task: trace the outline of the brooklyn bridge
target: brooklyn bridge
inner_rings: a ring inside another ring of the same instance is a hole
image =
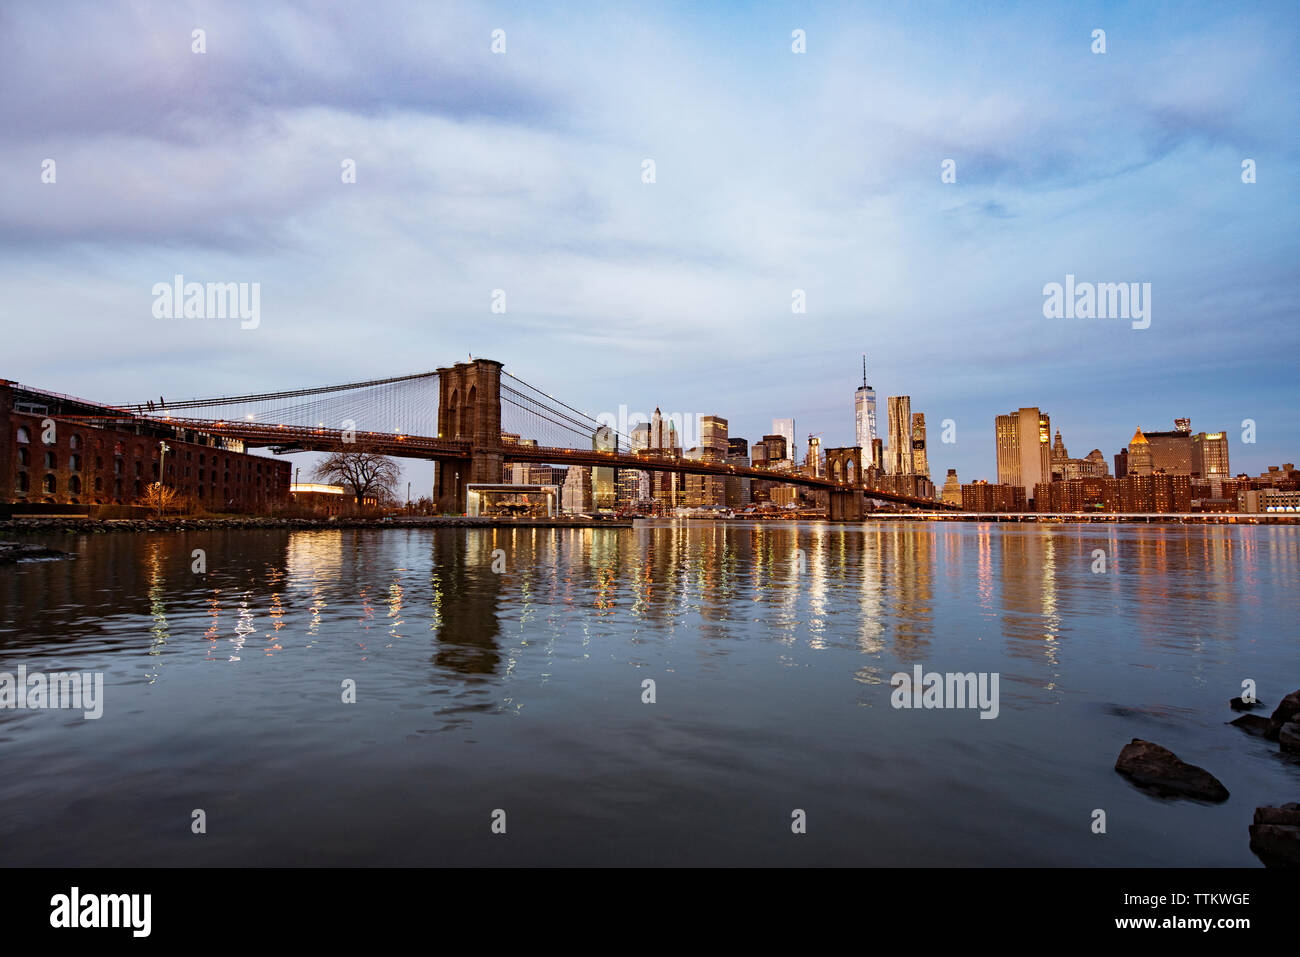
[[[744,477],[828,491],[831,520],[861,519],[876,500],[933,510],[946,507],[934,501],[875,487],[871,470],[865,470],[860,446],[826,449],[826,475],[688,459],[667,450],[637,449],[629,437],[505,371],[500,361],[472,359],[430,372],[328,386],[167,402],[163,397],[114,405],[114,416],[77,417],[91,423],[123,425],[125,420],[235,439],[250,447],[268,448],[278,453],[365,450],[376,454],[437,461],[435,496],[440,511],[465,512],[468,485],[500,483],[505,464],[519,462],[634,469],[643,472]]]

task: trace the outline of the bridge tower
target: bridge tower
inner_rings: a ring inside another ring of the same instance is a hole
[[[500,386],[502,363],[486,359],[475,359],[439,369],[438,437],[471,442],[469,461],[446,461],[438,463],[436,490],[437,507],[442,512],[464,513],[467,508],[466,485],[473,483],[496,484],[502,482],[504,457],[501,434],[501,409]]]
[[[853,487],[845,489],[832,489],[829,494],[829,518],[833,521],[858,521],[864,518],[866,510],[865,496],[862,490],[865,478],[862,466],[862,448],[858,446],[826,449],[827,477],[836,482],[845,483]]]

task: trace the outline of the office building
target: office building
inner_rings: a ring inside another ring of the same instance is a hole
[[[855,430],[856,444],[865,451],[870,450],[872,441],[877,438],[876,423],[876,395],[874,389],[867,383],[866,366],[866,358],[864,354],[863,359],[863,384],[855,391]]]
[[[1145,436],[1139,426],[1129,444],[1126,466],[1127,476],[1150,476],[1153,472],[1153,467],[1150,446]]]
[[[912,449],[912,419],[910,407],[910,396],[892,396],[887,398],[889,432],[887,456],[888,462],[887,470],[890,474],[901,475],[914,474]]]
[[[1016,412],[997,416],[995,422],[995,438],[998,484],[1019,485],[1024,490],[1026,498],[1032,497],[1035,485],[1051,481],[1051,436],[1049,415],[1035,407],[1023,407]]]
[[[594,467],[591,471],[592,507],[597,511],[612,511],[616,503],[616,488],[617,470],[612,467]],[[601,452],[617,452],[617,438],[612,428],[602,425],[593,434],[593,450]]]
[[[793,460],[797,453],[797,445],[795,439],[795,423],[793,418],[772,419],[772,434],[782,436],[785,440],[783,453],[779,458]],[[772,447],[769,443],[769,462],[775,458],[772,453]],[[764,437],[766,441],[770,437]]]
[[[929,471],[926,444],[926,430],[924,413],[912,413],[912,473],[929,478]]]
[[[942,501],[946,504],[956,506],[962,506],[962,490],[955,468],[949,468],[941,494]]]
[[[592,512],[592,491],[591,470],[584,466],[574,466],[569,468],[561,492],[562,509],[566,514],[584,514]]]
[[[1203,481],[1218,483],[1231,477],[1229,462],[1229,448],[1225,432],[1210,433],[1202,432],[1192,436],[1192,470]]]
[[[1193,470],[1192,455],[1193,444],[1189,418],[1175,419],[1176,428],[1172,431],[1143,432],[1151,457],[1151,467],[1153,472],[1162,472],[1166,474],[1191,475]]]
[[[770,434],[764,436],[761,444],[765,447],[766,455],[766,463],[769,468],[775,468],[780,467],[780,463],[790,458],[792,448],[783,434]]]

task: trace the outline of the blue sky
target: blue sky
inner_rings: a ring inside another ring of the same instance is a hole
[[[1074,456],[1099,446],[1108,458],[1141,426],[1160,430],[1189,415],[1196,430],[1228,429],[1235,472],[1300,459],[1295,400],[1299,95],[1297,4],[639,4],[622,13],[605,4],[8,4],[0,12],[0,295],[4,333],[0,377],[108,401],[260,391],[420,371],[479,354],[592,414],[627,407],[720,414],[752,441],[785,415],[829,445],[850,444],[862,352],[880,399],[903,393],[928,417],[933,475],[955,466],[963,480],[994,475],[993,416],[1027,404],[1047,409]],[[1042,287],[1069,274],[1091,281],[1152,283],[1152,326],[1136,331],[1125,321],[1044,319]],[[192,280],[261,283],[261,324],[153,318],[151,287],[179,273]],[[939,443],[939,423],[956,421],[957,443]],[[1257,422],[1257,444],[1238,441],[1245,418]],[[791,314],[792,289],[806,290],[807,313]],[[357,161],[357,183],[341,183],[342,159]],[[506,290],[507,313],[490,312],[492,289]],[[506,30],[506,54],[490,52],[492,30]],[[192,29],[206,30],[207,53],[191,52]],[[791,53],[793,29],[806,30],[807,53]],[[1243,159],[1257,162],[1257,183],[1241,183]],[[1093,29],[1106,30],[1106,54],[1091,53]],[[40,182],[45,158],[57,160],[57,182]],[[956,161],[957,182],[940,182],[943,160]],[[645,158],[656,161],[656,183],[641,180]]]

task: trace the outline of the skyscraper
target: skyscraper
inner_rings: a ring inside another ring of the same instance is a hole
[[[726,463],[729,450],[728,419],[713,415],[705,415],[700,418],[701,441],[699,458],[705,462]],[[719,505],[725,504],[725,478],[718,476],[698,476],[701,493],[698,504]]]
[[[772,419],[772,433],[784,437],[785,441],[785,454],[781,457],[793,459],[796,457],[795,426],[793,418]],[[771,458],[771,448],[769,444],[769,458]]]
[[[998,483],[1023,487],[1027,500],[1033,497],[1035,486],[1040,483],[1049,483],[1051,479],[1051,445],[1050,416],[1035,407],[1023,407],[1017,411],[995,417],[995,431]]]
[[[785,435],[774,434],[764,435],[762,443],[766,450],[766,459],[769,467],[775,466],[775,463],[791,458],[791,454]]]
[[[855,410],[856,444],[863,449],[864,459],[870,456],[871,441],[877,437],[876,424],[876,395],[874,389],[867,383],[866,368],[866,358],[864,354],[863,359],[863,385],[855,391]]]
[[[567,513],[586,513],[591,509],[592,495],[590,471],[587,467],[579,466],[569,468],[562,491],[562,510]]]
[[[1193,436],[1193,470],[1198,473],[1202,481],[1219,482],[1230,477],[1228,441],[1224,432],[1210,433],[1201,432]]]
[[[599,511],[612,511],[616,503],[616,469],[612,467],[593,467],[591,471],[592,507]],[[602,425],[593,434],[593,451],[617,451],[617,439],[613,430],[608,426]]]
[[[1190,418],[1175,419],[1175,431],[1144,432],[1151,455],[1151,467],[1153,472],[1163,471],[1168,474],[1190,475],[1193,470],[1193,443],[1190,428]]]
[[[912,421],[910,406],[910,396],[892,396],[887,398],[889,432],[887,456],[888,460],[888,472],[897,475],[913,474]]]
[[[820,437],[813,435],[808,438],[808,448],[806,464],[809,474],[815,477],[821,477],[822,473],[821,466],[822,462],[821,453],[821,442]]]
[[[926,430],[924,413],[912,413],[912,454],[913,462],[912,466],[914,474],[929,477],[928,459],[926,447]]]
[[[955,469],[949,467],[941,495],[942,501],[946,504],[957,506],[962,505],[961,492],[961,486]]]
[[[1147,439],[1139,427],[1128,445],[1127,470],[1128,475],[1147,476],[1153,473],[1151,449]]]

